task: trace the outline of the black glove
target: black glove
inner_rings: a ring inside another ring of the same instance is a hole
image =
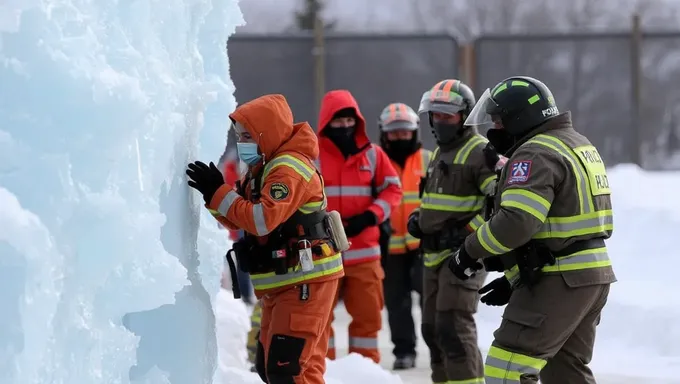
[[[484,268],[483,264],[479,261],[471,258],[468,254],[463,244],[449,260],[448,267],[456,277],[462,280],[466,280],[474,276],[476,272]]]
[[[506,277],[501,277],[494,280],[480,289],[478,292],[485,295],[481,297],[481,302],[490,306],[501,306],[505,305],[509,302],[512,292],[512,287]]]
[[[414,211],[416,212],[412,212],[408,218],[407,226],[407,230],[409,234],[417,239],[421,239],[423,235],[422,231],[419,224],[419,211]]]
[[[361,232],[368,227],[377,225],[377,218],[375,214],[371,211],[367,211],[363,213],[346,219],[347,223],[345,228],[345,232],[347,237],[353,237],[357,235]]]
[[[189,186],[197,190],[202,194],[206,204],[208,204],[219,187],[225,184],[224,179],[222,174],[212,161],[209,166],[199,160],[193,163],[189,163],[186,173],[189,178],[188,183]]]
[[[497,152],[494,146],[490,142],[483,148],[483,152],[486,166],[492,171],[496,172],[496,165],[500,159],[500,157]]]
[[[489,256],[491,257],[487,257],[482,260],[484,265],[485,270],[489,272],[503,272],[505,268],[499,256]]]

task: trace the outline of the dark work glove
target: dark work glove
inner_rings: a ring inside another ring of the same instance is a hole
[[[417,239],[421,239],[423,235],[422,231],[419,224],[419,211],[414,211],[416,212],[412,212],[408,218],[407,226],[407,230],[409,234]]]
[[[492,171],[496,171],[496,165],[500,159],[500,157],[493,145],[489,142],[483,149],[484,158],[486,166]]]
[[[345,231],[347,237],[353,237],[357,235],[361,232],[368,227],[377,225],[377,217],[372,211],[367,211],[361,214],[353,216],[347,219],[347,223]]]
[[[484,265],[485,270],[489,272],[503,272],[505,268],[499,256],[489,256],[491,257],[487,257],[482,260]]]
[[[478,292],[483,295],[481,298],[481,302],[490,306],[501,306],[505,305],[509,302],[512,292],[512,287],[506,277],[501,277],[494,280],[480,289]]]
[[[453,273],[457,277],[462,280],[466,280],[474,276],[476,272],[484,268],[483,264],[479,261],[471,258],[468,254],[463,244],[449,260],[448,267]]]
[[[212,161],[209,166],[199,160],[193,163],[189,163],[186,173],[189,178],[188,183],[189,186],[197,190],[202,194],[207,205],[210,202],[215,193],[220,186],[224,185],[224,179],[222,174]]]

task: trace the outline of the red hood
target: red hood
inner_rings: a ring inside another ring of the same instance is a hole
[[[318,135],[321,137],[324,129],[330,122],[335,114],[342,109],[353,108],[357,116],[357,122],[355,132],[355,140],[359,149],[371,142],[366,132],[366,127],[365,120],[359,108],[357,101],[348,90],[333,90],[326,93],[322,99],[319,117]]]

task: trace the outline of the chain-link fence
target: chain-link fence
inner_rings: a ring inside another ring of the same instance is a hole
[[[343,88],[351,91],[358,101],[367,122],[370,136],[377,140],[376,120],[381,109],[390,102],[404,102],[417,109],[421,94],[438,81],[445,78],[459,78],[472,84],[477,93],[511,75],[527,75],[541,79],[551,88],[562,111],[571,110],[575,127],[591,139],[609,165],[637,162],[649,169],[680,168],[680,86],[680,33],[632,33],[484,36],[475,41],[473,49],[460,49],[453,37],[442,35],[326,35],[322,47],[315,45],[313,36],[234,36],[228,42],[232,78],[236,86],[236,98],[240,103],[270,92],[286,95],[297,121],[307,121],[316,126],[320,88],[327,90]],[[422,137],[427,148],[434,148],[434,142],[426,121],[422,121]]]

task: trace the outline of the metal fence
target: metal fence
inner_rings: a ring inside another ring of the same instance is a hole
[[[649,169],[680,168],[680,107],[680,33],[642,33],[635,28],[631,33],[485,36],[466,46],[459,46],[452,37],[443,35],[386,36],[382,35],[333,35],[324,37],[322,45],[312,36],[234,36],[228,42],[232,78],[236,86],[236,98],[240,103],[267,93],[282,93],[287,97],[297,120],[316,125],[319,99],[325,90],[342,88],[350,90],[357,99],[364,115],[372,138],[377,139],[376,120],[381,109],[390,102],[400,101],[417,108],[420,95],[438,81],[445,78],[459,78],[469,83],[478,92],[511,75],[527,75],[541,79],[552,89],[561,111],[571,110],[577,129],[587,135],[599,149],[608,164],[637,163]],[[434,148],[434,139],[423,121],[423,137],[426,147]],[[675,153],[679,161],[668,164]]]

